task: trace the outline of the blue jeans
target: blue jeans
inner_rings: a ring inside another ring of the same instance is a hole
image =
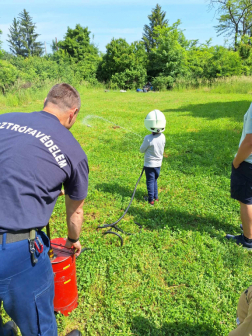
[[[14,321],[20,329],[22,336],[57,336],[57,327],[54,312],[53,300],[54,296],[54,276],[50,260],[47,253],[49,249],[49,238],[41,231],[39,235],[44,244],[44,250],[40,255],[36,250],[36,256],[38,261],[34,266],[32,263],[28,240],[23,240],[18,242],[6,244],[0,244],[0,305],[3,300],[3,305],[6,312]]]
[[[154,200],[152,199],[158,199],[158,189],[157,180],[160,174],[160,171],[161,167],[157,167],[153,168],[149,167],[145,167],[146,181],[147,188],[148,194],[148,201],[150,202]]]

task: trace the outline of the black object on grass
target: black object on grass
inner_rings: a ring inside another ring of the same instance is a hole
[[[101,226],[98,226],[97,229],[109,228],[109,230],[102,233],[105,235],[112,234],[117,236],[118,237],[119,237],[121,244],[122,247],[123,245],[123,239],[121,235],[119,233],[112,231],[112,229],[116,229],[115,230],[127,235],[133,235],[132,233],[128,233],[124,231],[116,225],[124,218],[124,217],[128,211],[134,198],[137,187],[140,181],[144,171],[144,166],[143,168],[139,178],[138,179],[133,192],[130,202],[128,206],[121,217],[115,222],[111,224],[105,224]],[[141,231],[142,227],[139,223],[135,222],[135,223],[140,229]]]

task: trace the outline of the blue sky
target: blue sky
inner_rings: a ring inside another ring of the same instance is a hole
[[[3,33],[1,38],[3,42],[3,49],[10,50],[6,41],[10,26],[13,20],[23,9],[27,10],[33,19],[37,26],[37,31],[40,35],[39,40],[47,45],[47,52],[50,52],[50,46],[51,42],[56,36],[58,40],[63,39],[68,26],[72,28],[78,23],[85,27],[87,26],[94,36],[94,42],[101,51],[105,52],[106,48],[106,44],[110,42],[112,38],[124,38],[129,42],[141,39],[143,31],[143,26],[149,22],[147,17],[158,1],[142,0],[50,0],[0,0],[1,9],[0,16],[0,28]],[[171,25],[179,18],[182,22],[181,27],[184,31],[186,38],[191,39],[198,39],[202,43],[212,37],[213,41],[212,44],[224,44],[225,37],[217,37],[214,27],[217,23],[214,10],[209,11],[208,7],[207,0],[159,0],[158,3],[166,13],[166,17]]]

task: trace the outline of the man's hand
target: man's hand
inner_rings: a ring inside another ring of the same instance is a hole
[[[237,164],[236,159],[233,160],[233,165],[236,170],[240,165],[241,164]]]
[[[61,196],[65,195],[65,191],[63,190],[61,190],[60,195],[59,193],[58,197]]]
[[[78,241],[75,243],[70,242],[67,238],[67,240],[65,246],[68,248],[72,248],[72,246],[75,250],[75,255],[78,256],[80,255],[82,246],[81,247],[80,241]]]
[[[234,168],[237,169],[244,160],[249,157],[252,153],[252,133],[249,133],[248,135],[247,133],[239,148],[235,158],[234,157],[233,164]]]

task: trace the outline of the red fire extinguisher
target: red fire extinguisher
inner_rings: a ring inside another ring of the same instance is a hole
[[[54,311],[59,312],[66,316],[78,306],[78,292],[77,287],[76,266],[76,262],[75,251],[72,247],[71,249],[65,247],[66,239],[62,238],[50,239],[50,229],[48,223],[47,228],[47,234],[49,238],[51,243],[51,247],[48,253],[51,261],[54,274],[55,293],[54,300]]]

